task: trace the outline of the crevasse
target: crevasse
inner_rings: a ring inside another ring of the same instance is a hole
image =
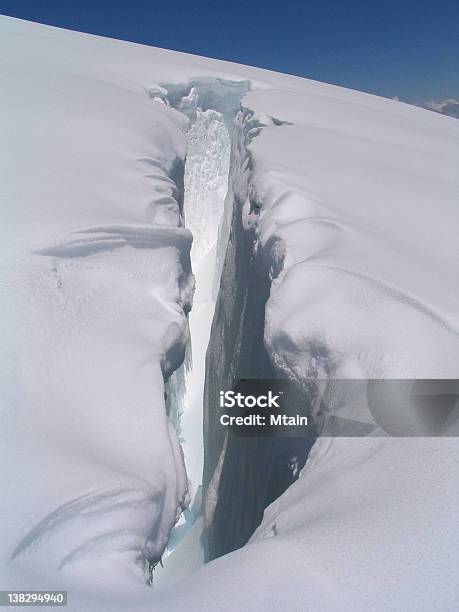
[[[186,86],[167,86],[167,102],[190,118],[184,181],[184,210],[185,224],[193,234],[191,258],[196,284],[193,307],[189,316],[191,338],[185,363],[169,380],[170,410],[175,413],[190,482],[192,505],[182,515],[170,537],[163,570],[158,570],[154,585],[162,586],[181,580],[203,563],[244,545],[260,522],[266,506],[283,492],[293,479],[287,467],[292,455],[297,457],[302,468],[309,448],[302,440],[250,439],[226,438],[218,424],[215,400],[221,389],[232,388],[239,378],[275,378],[276,374],[264,346],[264,311],[270,288],[270,277],[257,250],[256,222],[261,207],[251,189],[252,164],[249,144],[263,127],[240,102],[248,84],[201,79]]]
[[[232,120],[242,91],[246,90],[247,84],[225,84],[219,80],[211,84],[204,79],[187,86],[167,86],[168,94],[164,101],[189,117],[190,125],[187,136],[188,145],[184,173],[184,209],[185,225],[193,234],[191,253],[192,267],[196,283],[192,310],[189,316],[190,340],[187,347],[184,364],[172,374],[167,384],[169,414],[179,431],[188,475],[191,500],[190,506],[181,516],[171,534],[163,561],[165,569],[158,568],[155,577],[155,586],[178,580],[204,562],[204,551],[202,543],[202,519],[201,512],[204,447],[203,432],[203,400],[205,377],[205,358],[220,281],[220,276],[227,244],[232,200],[226,197],[228,189],[228,174],[230,165]]]

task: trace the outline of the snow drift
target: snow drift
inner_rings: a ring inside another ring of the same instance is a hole
[[[229,380],[247,355],[243,333],[256,315],[252,348],[265,350],[266,367],[300,382],[307,378],[456,378],[459,364],[457,266],[457,175],[459,127],[454,119],[389,100],[281,74],[1,18],[2,231],[2,353],[1,364],[2,427],[1,588],[68,588],[70,610],[228,609],[301,610],[455,609],[458,593],[453,569],[458,565],[458,439],[322,439],[315,444],[299,480],[265,511],[264,519],[248,545],[205,566],[174,589],[150,589],[147,571],[163,553],[172,527],[189,500],[187,479],[173,415],[168,419],[164,382],[182,364],[189,339],[188,320],[194,289],[184,185],[188,132],[197,112],[220,112],[232,137],[229,186],[220,232],[224,253],[212,263],[223,273],[210,342],[220,343],[221,363],[209,346],[218,381]],[[225,458],[225,445],[205,423],[208,484]],[[212,249],[218,228],[213,227],[203,247]],[[265,291],[261,299],[249,291],[252,280]],[[237,244],[247,252],[245,272]]]

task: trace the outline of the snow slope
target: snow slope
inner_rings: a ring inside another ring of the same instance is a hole
[[[236,120],[244,161],[230,180],[246,232],[255,232],[262,269],[273,280],[265,319],[265,342],[277,371],[299,380],[309,377],[380,378],[457,377],[459,366],[457,258],[459,129],[457,120],[390,100],[267,71],[0,18],[2,218],[1,261],[2,344],[0,385],[2,408],[1,588],[68,588],[70,610],[233,609],[338,610],[455,610],[458,592],[453,572],[458,563],[458,439],[320,439],[297,482],[269,507],[249,546],[207,565],[174,589],[150,590],[144,566],[161,555],[172,527],[188,499],[186,475],[175,426],[166,416],[163,381],[182,362],[189,335],[187,319],[195,286],[190,261],[191,236],[183,209],[183,181],[189,119],[164,103],[169,85],[207,80],[203,97],[211,107],[237,82],[251,82]]]

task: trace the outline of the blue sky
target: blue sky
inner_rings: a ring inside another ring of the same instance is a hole
[[[131,0],[126,2],[101,0],[0,0],[0,13],[67,28],[277,70],[390,97],[397,96],[404,100],[414,102],[452,97],[459,98],[459,0],[402,1],[340,0],[264,0],[189,0]]]

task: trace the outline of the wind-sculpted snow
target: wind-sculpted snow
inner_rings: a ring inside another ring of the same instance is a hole
[[[165,611],[171,600],[174,611],[204,608],[210,601],[212,609],[233,610],[304,610],[315,609],[331,611],[352,610],[455,610],[457,590],[455,577],[458,558],[457,510],[458,494],[452,483],[459,473],[458,445],[445,438],[321,438],[313,448],[299,480],[266,510],[263,522],[248,545],[207,565],[175,590],[172,601],[170,592],[160,593],[158,602]]]
[[[131,576],[146,584],[146,564],[158,562],[177,517],[188,502],[187,481],[177,433],[165,414],[164,381],[182,362],[188,337],[187,314],[191,307],[194,285],[190,261],[191,233],[183,227],[183,174],[188,120],[182,115],[149,99],[142,87],[127,87],[125,78],[105,78],[108,62],[95,74],[85,69],[93,60],[76,59],[70,39],[57,62],[52,42],[39,34],[24,35],[18,22],[3,20],[2,31],[2,64],[8,71],[8,88],[2,88],[2,157],[8,171],[2,182],[2,260],[9,263],[2,284],[2,303],[12,314],[3,319],[2,404],[5,425],[2,429],[2,550],[6,556],[1,582],[9,587],[81,581],[89,585],[102,567],[113,589]],[[37,52],[29,57],[29,42]]]
[[[122,550],[132,548],[144,548],[145,555],[149,557],[148,544],[144,540],[142,532],[135,523],[133,528],[117,527],[113,516],[124,510],[129,511],[129,515],[134,517],[138,510],[147,512],[159,522],[163,493],[159,491],[150,495],[140,489],[128,488],[94,492],[84,495],[64,504],[49,514],[29,531],[11,554],[11,561],[23,555],[33,554],[33,551],[44,545],[47,551],[47,563],[52,563],[53,537],[59,541],[60,531],[65,529],[65,537],[70,538],[72,522],[75,530],[75,545],[58,563],[59,570],[86,554],[100,554],[100,549],[104,546],[119,546]],[[97,528],[96,535],[85,540],[80,540],[84,530],[86,522],[91,533]],[[151,552],[153,557],[157,553],[153,544]],[[104,529],[104,520],[107,525]]]
[[[287,376],[302,384],[306,378],[457,378],[459,364],[457,260],[457,180],[459,127],[454,119],[397,102],[282,74],[1,18],[0,67],[5,85],[1,90],[2,237],[0,247],[2,308],[1,399],[2,421],[1,588],[68,588],[70,610],[306,610],[456,610],[458,593],[454,571],[458,563],[457,438],[396,438],[318,439],[299,478],[270,507],[248,545],[205,566],[174,589],[150,589],[147,572],[161,557],[172,529],[189,500],[187,478],[176,428],[168,417],[164,393],[170,374],[182,364],[189,337],[188,320],[194,289],[185,195],[185,162],[190,124],[199,117],[212,121],[220,113],[231,136],[229,191],[219,229],[220,207],[214,206],[212,218],[198,212],[199,197],[190,218],[212,254],[212,280],[223,270],[207,358],[214,375],[206,381],[208,396],[240,371]],[[203,479],[209,490],[206,520],[211,523],[220,496],[219,479],[236,477],[237,446],[212,433],[212,414],[203,415],[208,457]],[[231,524],[253,529],[264,511],[260,505],[252,516],[243,505],[240,490]],[[257,446],[246,487],[251,487],[266,449]],[[210,182],[219,147],[214,147],[206,174]],[[191,531],[184,550],[196,551],[196,531]],[[212,309],[215,293],[208,282],[203,295]],[[223,132],[219,117],[214,129],[220,144]],[[225,530],[225,512],[216,521]],[[222,191],[223,168],[216,189]]]
[[[456,242],[457,208],[455,204],[458,130],[454,122],[434,124],[421,114],[405,120],[391,112],[381,111],[373,124],[376,110],[356,100],[352,104],[323,97],[320,103],[315,95],[302,118],[291,95],[283,107],[279,102],[279,92],[253,92],[244,103],[255,108],[270,109],[295,124],[279,128],[264,128],[251,147],[255,170],[251,198],[260,205],[257,228],[268,266],[276,270],[267,311],[266,340],[280,369],[301,379],[310,375],[358,378],[405,377],[456,377],[459,360],[457,290]],[[285,151],[282,160],[274,153],[279,150]]]
[[[36,251],[38,254],[65,258],[84,257],[99,252],[108,251],[123,247],[130,246],[136,248],[162,248],[175,245],[185,264],[189,266],[189,252],[192,239],[192,234],[185,228],[164,228],[160,226],[155,227],[150,225],[143,227],[100,226],[81,229],[63,237],[53,244]]]

